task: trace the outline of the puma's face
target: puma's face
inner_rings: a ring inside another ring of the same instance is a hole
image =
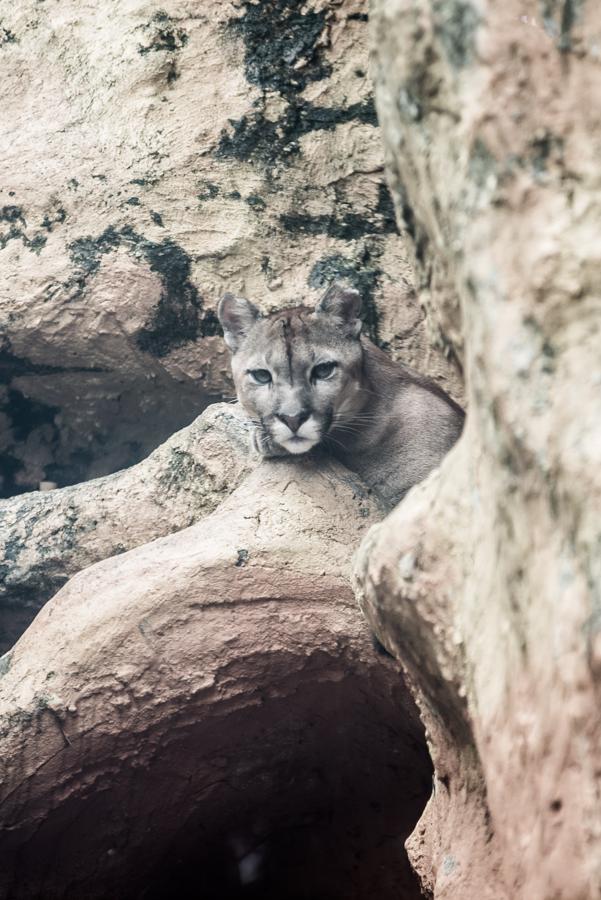
[[[259,432],[258,444],[268,453],[273,447],[291,454],[302,454],[314,447],[335,427],[344,428],[345,421],[350,421],[366,401],[362,386],[362,350],[360,342],[359,296],[356,292],[333,286],[314,310],[299,306],[262,317],[254,304],[226,294],[219,306],[219,316],[227,342],[232,350],[232,369],[238,398]]]

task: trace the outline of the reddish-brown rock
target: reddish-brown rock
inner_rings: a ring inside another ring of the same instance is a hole
[[[414,900],[419,894],[402,847],[431,789],[430,768],[415,710],[395,663],[377,653],[347,581],[351,555],[363,531],[381,514],[359,481],[342,468],[326,462],[263,463],[216,512],[197,525],[95,565],[76,575],[45,607],[3,663],[0,684],[0,815],[2,854],[0,895],[13,898],[93,898],[236,897],[245,879],[257,877],[258,896],[300,898],[320,896]]]
[[[434,795],[409,845],[414,864],[434,897],[449,900],[596,900],[601,894],[601,717],[599,713],[601,548],[601,302],[599,277],[601,200],[601,9],[597,3],[447,2],[380,0],[374,4],[379,108],[397,207],[415,241],[424,297],[433,322],[464,363],[469,411],[464,434],[438,473],[419,486],[365,541],[358,569],[358,589],[366,613],[385,644],[405,663],[419,697],[436,771]]]

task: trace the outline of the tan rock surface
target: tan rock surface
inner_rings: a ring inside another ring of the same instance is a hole
[[[601,215],[601,10],[597,3],[411,3],[376,0],[374,22],[378,62],[377,95],[396,201],[421,248],[423,287],[435,323],[465,362],[469,413],[463,437],[438,473],[416,489],[365,542],[358,570],[358,589],[369,620],[410,672],[419,694],[436,770],[436,787],[427,811],[410,842],[411,857],[433,897],[448,900],[592,900],[601,896],[601,718],[599,712],[599,594],[601,583],[601,297],[598,277]]]
[[[141,463],[121,472],[60,490],[29,493],[0,503],[0,652],[8,649],[42,606],[72,575],[95,562],[116,555],[192,524],[212,512],[257,463],[249,454],[248,422],[235,404],[216,404],[211,406],[189,426],[176,433]]]
[[[192,866],[197,896],[235,896],[240,862],[253,847],[266,871],[265,896],[338,896],[414,900],[420,895],[403,858],[402,843],[430,792],[430,770],[414,708],[394,662],[377,654],[348,582],[350,556],[364,530],[381,514],[354,476],[332,463],[264,462],[215,513],[197,525],[96,565],[75,576],[46,606],[3,663],[0,681],[0,821],[2,829],[1,893],[12,898],[172,897],[187,863]]]
[[[365,3],[282,0],[255,3],[134,0],[125,4],[96,4],[67,0],[58,7],[24,0],[3,10],[0,37],[1,114],[0,155],[0,443],[5,494],[31,488],[44,478],[65,485],[112,472],[139,460],[213,400],[231,396],[228,363],[213,311],[226,288],[246,295],[270,309],[310,296],[337,277],[347,278],[363,291],[368,329],[394,352],[458,391],[455,370],[429,347],[385,182],[381,143],[367,72],[368,38]]]

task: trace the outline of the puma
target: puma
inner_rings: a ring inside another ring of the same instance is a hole
[[[225,293],[217,310],[227,344],[232,353],[232,371],[239,402],[252,421],[253,448],[264,457],[304,454],[319,446],[353,470],[390,505],[397,503],[413,485],[424,479],[438,465],[462,432],[464,412],[436,383],[388,357],[361,333],[361,298],[357,291],[334,283],[313,309],[301,305],[264,316],[252,302]]]

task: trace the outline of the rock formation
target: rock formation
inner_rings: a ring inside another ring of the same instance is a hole
[[[8,112],[16,126],[0,232],[0,265],[7,274],[4,365],[13,490],[62,471],[86,476],[114,468],[153,443],[186,411],[229,388],[212,310],[225,285],[274,307],[339,275],[358,285],[367,297],[367,326],[390,349],[457,390],[457,371],[465,371],[468,414],[463,436],[444,463],[385,519],[356,477],[325,462],[279,461],[251,468],[235,409],[217,406],[137,468],[85,485],[6,503],[8,592],[32,585],[37,605],[79,567],[104,558],[67,581],[0,665],[0,818],[5,831],[0,886],[11,898],[160,897],[192,876],[208,898],[258,882],[280,899],[285,872],[288,899],[321,895],[414,899],[417,893],[400,848],[404,837],[424,895],[434,900],[596,900],[601,894],[601,515],[601,300],[599,282],[601,191],[601,13],[594,1],[373,0],[371,19],[378,113],[400,236],[394,233],[365,78],[365,10],[359,2],[205,4],[198,14],[174,0],[166,10],[81,13],[73,0],[58,14],[32,2],[15,6],[0,25],[0,69],[8,74]],[[348,588],[349,559],[362,537],[353,583],[366,619],[402,667],[375,651]],[[48,60],[49,78],[26,89],[34,48]],[[405,684],[417,699],[434,767],[433,791],[418,723]],[[106,425],[121,395],[124,433]],[[45,189],[40,188],[38,128],[44,135]],[[78,469],[82,434],[94,435]],[[52,129],[40,126],[55,103]],[[300,850],[310,833],[310,865]],[[102,500],[106,525],[93,522]],[[214,506],[248,475],[217,511]]]
[[[366,324],[373,338],[458,390],[457,375],[441,353],[430,348],[385,181],[381,143],[367,70],[368,25],[363,1],[287,0],[188,3],[184,0],[91,7],[78,0],[65,0],[59,8],[32,0],[3,8],[0,26],[0,66],[4,141],[0,171],[0,496],[33,489],[44,479],[64,485],[103,475],[137,462],[216,398],[232,397],[227,362],[214,310],[225,289],[247,294],[270,309],[312,294],[338,276],[360,287],[366,301]]]
[[[12,645],[42,606],[73,574],[98,561],[116,555],[192,524],[212,512],[257,463],[249,454],[248,423],[235,404],[214,404],[190,425],[175,434],[141,463],[118,473],[52,492],[33,492],[0,503],[0,653]]]
[[[366,614],[385,645],[402,660],[419,697],[436,772],[434,793],[409,845],[412,860],[430,894],[446,900],[593,900],[601,895],[601,718],[599,713],[601,549],[601,305],[599,276],[601,205],[601,10],[597,3],[398,2],[375,0],[373,25],[377,55],[377,104],[385,137],[395,203],[414,247],[422,294],[440,334],[464,364],[469,412],[463,437],[442,466],[365,539],[357,571],[357,588]]]
[[[246,897],[256,878],[262,898],[325,896],[417,900],[419,890],[402,851],[403,843],[431,790],[431,770],[417,716],[396,664],[376,651],[349,585],[349,558],[360,537],[381,513],[357,479],[333,463],[262,463],[216,512],[199,524],[97,564],[74,576],[47,605],[2,664],[0,683],[0,822],[2,829],[1,895],[13,898],[85,898]]]

